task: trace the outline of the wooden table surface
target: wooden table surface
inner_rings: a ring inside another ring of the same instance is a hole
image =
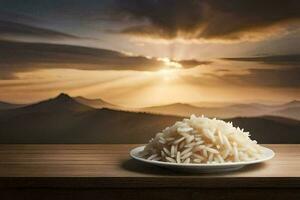
[[[125,144],[107,145],[100,144],[88,145],[56,145],[0,145],[0,189],[19,188],[107,188],[113,188],[118,189],[123,188],[255,188],[283,188],[295,189],[297,195],[299,195],[300,181],[300,144],[277,144],[263,145],[269,148],[273,149],[276,154],[273,159],[264,163],[248,166],[238,171],[232,172],[209,174],[192,174],[175,172],[162,168],[141,163],[130,159],[129,155],[129,151],[138,145]]]

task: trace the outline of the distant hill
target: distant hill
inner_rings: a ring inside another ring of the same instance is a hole
[[[176,121],[183,119],[175,116],[153,114],[138,112],[120,111],[106,108],[100,109],[95,109],[77,102],[76,100],[65,94],[62,94],[57,97],[28,106],[10,110],[0,111],[0,143],[145,143],[158,132],[164,128],[171,125]],[[251,132],[252,138],[256,139],[261,143],[300,143],[300,121],[277,117],[250,117],[246,118],[236,118],[228,119],[237,125]]]
[[[157,132],[180,119],[173,116],[168,116],[140,113],[113,110],[109,109],[95,109],[79,103],[67,95],[61,93],[58,97],[25,107],[7,111],[0,111],[0,143],[137,143],[146,142]]]
[[[281,107],[285,107],[283,108],[290,107],[300,107],[300,101],[296,100],[292,101],[282,105]]]
[[[83,97],[80,96],[73,98],[80,103],[94,108],[118,108],[118,106],[110,103],[99,98],[100,99],[90,99]]]
[[[277,110],[272,113],[273,115],[285,117],[295,119],[300,119],[300,106],[298,107],[290,107],[279,110]]]
[[[1,101],[0,102],[0,110],[12,109],[17,108],[24,106],[26,105],[18,104],[14,104]]]
[[[79,103],[67,94],[62,93],[55,97],[55,98],[43,101],[33,104],[20,108],[14,110],[14,111],[11,112],[17,114],[25,113],[42,112],[40,113],[55,112],[80,112],[85,111],[92,110],[92,108],[83,104]]]
[[[271,108],[260,106],[262,105],[256,104],[237,104],[221,107],[199,107],[187,104],[177,103],[176,104],[172,104],[161,106],[149,107],[141,109],[143,111],[153,113],[167,114],[171,115],[188,116],[192,114],[203,115],[211,117],[227,118],[239,116],[256,116],[263,115],[268,112]]]
[[[200,108],[192,105],[181,103],[174,103],[176,104],[171,104],[159,106],[148,107],[140,109],[142,111],[152,113],[165,114],[183,116],[187,116],[193,114],[199,114],[199,112]],[[198,113],[195,113],[196,112]]]
[[[268,115],[272,115],[279,116],[296,119],[300,120],[300,116],[298,111],[300,107],[300,101],[293,101],[288,103],[279,105],[268,105],[255,103],[249,104],[234,104],[230,105],[213,107],[213,106],[206,107],[202,106],[196,106],[188,104],[177,103],[173,104],[158,106],[142,108],[141,111],[152,113],[164,114],[182,116],[188,116],[192,114],[203,115],[211,117],[226,118],[241,117],[239,116],[248,117],[254,117]]]

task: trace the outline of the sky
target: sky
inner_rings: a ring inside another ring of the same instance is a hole
[[[300,98],[300,2],[296,0],[242,0],[188,0],[184,1],[176,0],[52,0],[0,0],[0,100],[15,103],[30,103],[53,97],[62,92],[75,96],[83,96],[89,98],[101,98],[112,103],[128,107],[141,107],[174,103],[221,102],[253,102],[274,103],[291,101]]]

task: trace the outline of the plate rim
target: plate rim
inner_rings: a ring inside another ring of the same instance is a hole
[[[144,158],[139,157],[136,155],[135,155],[137,151],[142,151],[140,150],[146,146],[147,145],[143,145],[134,148],[130,150],[130,157],[134,159],[142,162],[147,163],[165,166],[174,166],[179,167],[177,166],[184,167],[231,167],[245,165],[249,165],[264,162],[270,160],[275,157],[275,153],[272,149],[262,146],[265,152],[267,152],[271,155],[265,157],[265,158],[249,161],[245,161],[226,163],[207,163],[209,164],[203,163],[175,163],[159,161],[152,160],[148,160]]]

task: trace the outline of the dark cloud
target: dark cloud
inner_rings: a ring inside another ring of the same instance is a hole
[[[16,78],[14,74],[17,72],[31,71],[39,69],[47,69],[64,68],[69,69],[92,70],[124,70],[147,71],[154,71],[159,70],[164,67],[166,63],[155,58],[147,58],[143,56],[130,56],[126,54],[111,50],[85,47],[70,45],[39,43],[30,43],[0,40],[0,79],[11,79]],[[175,61],[182,64],[184,68],[191,68],[200,65],[208,64],[211,62],[192,60]]]
[[[183,60],[175,61],[181,64],[184,68],[188,68],[195,67],[201,65],[207,65],[213,63],[210,61],[201,61],[193,59],[189,60]]]
[[[170,39],[178,37],[189,39],[217,39],[234,40],[243,38],[249,33],[264,34],[266,30],[268,33],[273,32],[268,29],[274,25],[287,25],[300,19],[300,2],[296,0],[225,0],[160,0],[92,0],[88,1],[80,0],[46,0],[42,1],[38,0],[23,1],[15,0],[0,0],[0,18],[9,19],[14,18],[19,22],[23,22],[21,15],[25,16],[30,22],[30,18],[35,19],[46,19],[47,23],[52,22],[53,24],[65,22],[67,26],[79,27],[80,24],[96,24],[107,20],[106,29],[110,30],[121,29],[120,33],[132,34],[153,37],[165,38]],[[289,29],[295,29],[299,28],[299,22],[297,25]],[[127,28],[120,28],[127,25]]]
[[[44,21],[39,18],[32,17],[32,16],[27,14],[21,13],[11,12],[13,11],[2,10],[0,7],[0,20],[5,21],[9,21],[24,24],[40,23],[44,23]],[[0,4],[1,6],[1,2]]]
[[[118,14],[135,21],[139,21],[143,24],[129,27],[120,31],[123,33],[171,39],[171,38],[182,37],[188,39],[197,39],[201,38],[208,39],[225,39],[230,40],[241,39],[245,34],[253,32],[263,32],[265,29],[278,24],[287,24],[300,18],[300,1],[296,0],[288,0],[284,1],[280,0],[225,0],[165,0],[161,1],[149,0],[117,0],[116,3]]]
[[[16,72],[28,71],[37,69],[66,68],[86,70],[129,70],[150,71],[157,70],[163,66],[163,62],[155,59],[150,59],[140,56],[128,56],[116,51],[68,45],[47,44],[41,43],[28,43],[5,41],[0,41],[0,64],[1,78],[10,77]]]
[[[300,65],[300,54],[296,54],[292,55],[275,55],[269,56],[251,57],[246,57],[228,58],[222,58],[225,60],[236,61],[255,62],[260,62],[270,64],[278,64],[283,65],[281,64],[288,65]]]
[[[47,69],[64,68],[69,69],[92,70],[124,70],[147,71],[154,71],[159,70],[164,67],[166,63],[155,58],[148,58],[141,56],[131,56],[115,51],[104,49],[93,48],[69,45],[38,43],[30,43],[0,40],[0,79],[11,79],[15,78],[15,72],[22,72],[31,71],[39,69]],[[192,60],[182,60],[177,62],[182,64],[184,68],[190,68],[205,64],[209,64],[211,62]]]
[[[30,38],[51,39],[78,39],[78,37],[73,35],[68,34],[56,31],[35,27],[28,25],[23,24],[9,21],[0,20],[0,37],[4,38],[7,37],[12,38],[25,37]]]
[[[88,0],[90,1],[82,0],[42,0],[44,1],[36,0],[29,0],[25,1],[15,0],[0,0],[0,13],[5,12],[9,14],[13,13],[18,15],[22,15],[26,14],[26,16],[31,16],[35,18],[48,19],[48,20],[55,19],[53,20],[62,19],[60,20],[68,19],[72,19],[77,21],[79,19],[88,19],[90,20],[102,18],[103,14],[107,14],[109,11],[108,7],[115,1],[113,0]]]

